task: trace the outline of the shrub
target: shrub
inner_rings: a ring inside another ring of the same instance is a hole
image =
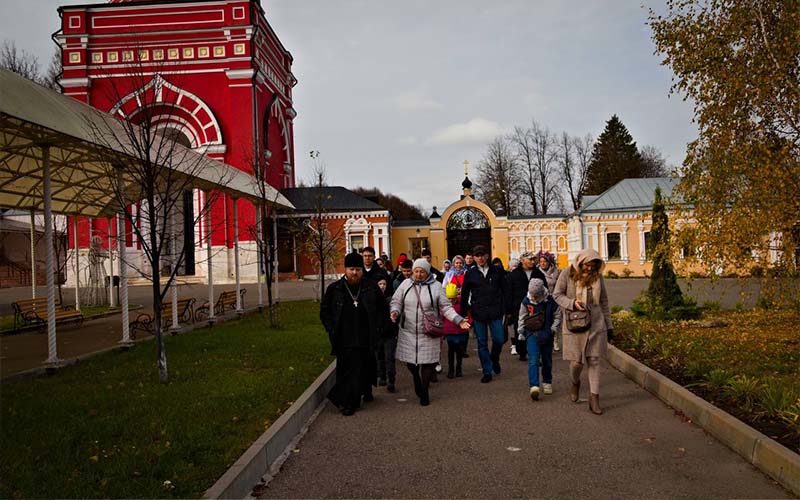
[[[763,267],[759,265],[755,265],[751,267],[750,271],[750,275],[751,277],[760,278],[764,276],[765,272]]]
[[[621,273],[624,278],[626,278],[630,277],[633,273],[634,272],[630,269],[626,267],[622,269]]]
[[[738,402],[740,406],[748,412],[752,411],[759,396],[762,389],[762,385],[759,379],[745,375],[738,375],[731,378],[725,388],[723,388],[723,394]]]
[[[721,303],[718,301],[705,301],[700,308],[705,311],[717,311],[721,310]]]
[[[689,273],[689,278],[692,279],[696,279],[705,278],[705,276],[703,273],[695,271],[693,271]]]
[[[787,411],[791,406],[795,400],[795,395],[783,386],[770,378],[763,386],[758,403],[760,410],[758,413],[758,417],[780,418],[782,412]]]
[[[736,311],[740,312],[745,310],[746,308],[746,306],[744,302],[742,301],[737,301],[734,305],[733,309]]]
[[[620,312],[624,310],[625,309],[621,306],[615,305],[610,308],[610,312],[613,314],[615,314]]]
[[[615,279],[619,278],[619,275],[617,273],[612,270],[608,270],[605,275],[606,278],[609,279]]]
[[[634,315],[640,317],[647,317],[652,319],[661,321],[666,320],[682,320],[697,319],[701,317],[701,310],[697,305],[696,300],[687,295],[682,295],[682,303],[671,307],[667,307],[663,304],[650,300],[644,290],[632,303],[631,310]]]
[[[707,380],[704,385],[712,391],[719,392],[726,388],[732,379],[732,374],[728,370],[716,368],[707,373]]]

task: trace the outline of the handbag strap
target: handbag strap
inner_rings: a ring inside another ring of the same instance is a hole
[[[425,310],[422,304],[421,297],[416,285],[412,283],[412,287],[413,287],[417,297],[418,302],[417,305],[423,312],[424,314]],[[428,284],[428,289],[432,307],[434,306],[431,288]]]

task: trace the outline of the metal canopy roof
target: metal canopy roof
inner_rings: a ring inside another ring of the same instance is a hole
[[[122,164],[137,161],[123,126],[117,119],[88,105],[32,82],[8,70],[0,69],[0,207],[44,211],[42,165],[43,146],[49,146],[51,168],[53,212],[89,216],[110,216],[117,210],[117,204],[109,171],[110,158]],[[180,145],[172,146],[173,158],[167,167],[187,178],[191,186],[200,189],[224,192],[234,197],[245,198],[255,203],[261,200],[256,180],[253,176]],[[265,185],[266,199],[277,207],[293,209],[293,205],[273,187]],[[140,188],[123,169],[123,181],[128,201],[136,201]]]

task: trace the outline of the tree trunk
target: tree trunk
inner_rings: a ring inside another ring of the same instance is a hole
[[[150,233],[152,286],[154,332],[157,344],[157,353],[159,378],[162,383],[168,382],[168,373],[166,356],[163,336],[162,319],[162,306],[160,280],[160,251],[158,246],[157,229],[157,225],[155,219],[155,210],[154,195],[149,192],[147,201],[149,212],[149,225]]]

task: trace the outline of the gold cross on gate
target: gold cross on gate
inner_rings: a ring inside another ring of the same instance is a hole
[[[464,172],[465,176],[468,176],[468,168],[469,162],[466,160],[465,159],[463,163],[464,165]]]

